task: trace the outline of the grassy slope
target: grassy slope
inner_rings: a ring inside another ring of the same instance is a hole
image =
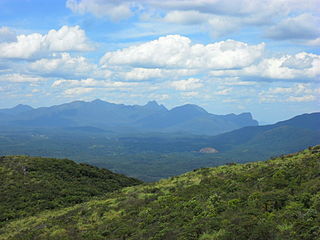
[[[106,239],[110,240],[123,239],[194,239],[207,240],[211,239],[228,240],[234,239],[241,240],[255,239],[263,240],[282,239],[299,240],[303,239],[316,240],[320,234],[320,145],[298,153],[263,162],[233,165],[201,169],[176,177],[154,183],[124,188],[120,191],[107,194],[103,199],[90,201],[59,210],[44,212],[37,216],[19,220],[6,225],[0,232],[0,239],[50,239]]]
[[[13,156],[9,157],[0,157],[0,226],[5,223],[13,219],[20,217],[30,216],[43,210],[53,209],[57,208],[70,206],[91,199],[95,196],[100,196],[108,192],[116,190],[123,187],[135,185],[142,182],[135,179],[127,177],[123,175],[113,173],[108,170],[99,168],[84,164],[78,164],[70,160],[62,159],[55,159],[35,157],[19,156]]]

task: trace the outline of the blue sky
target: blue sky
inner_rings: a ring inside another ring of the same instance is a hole
[[[319,5],[317,0],[196,0],[137,0],[0,0],[0,108],[6,108],[22,103],[36,107],[53,105],[78,100],[90,101],[99,98],[110,102],[130,104],[144,104],[151,100],[156,100],[169,108],[187,103],[198,104],[210,112],[217,114],[251,112],[256,119],[263,122],[273,122],[286,119],[302,113],[319,111],[320,88],[319,84],[320,66],[320,22]]]

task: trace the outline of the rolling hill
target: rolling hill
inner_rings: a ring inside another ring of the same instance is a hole
[[[124,187],[135,185],[141,183],[140,181],[126,176],[114,173],[105,169],[101,169],[85,164],[78,164],[70,160],[22,156],[9,156],[5,157],[0,157],[0,226],[6,222],[16,218],[30,216],[45,210],[54,209],[73,205],[91,199],[96,196],[101,196],[108,192],[114,191]]]
[[[235,239],[240,240],[273,240],[282,239],[299,240],[303,239],[317,240],[320,234],[320,177],[319,173],[320,165],[320,146],[316,146],[297,153],[284,156],[268,161],[244,164],[234,164],[211,168],[199,169],[179,176],[153,183],[124,188],[117,192],[109,193],[102,198],[86,202],[62,209],[42,212],[34,216],[20,219],[9,223],[0,230],[0,239],[12,240],[51,239],[79,240],[102,239],[155,240],[165,239],[180,240],[184,239],[193,240],[210,240],[214,239],[225,240]]]

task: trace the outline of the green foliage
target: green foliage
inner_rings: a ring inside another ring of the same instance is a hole
[[[105,169],[101,169],[85,164],[78,164],[72,161],[64,159],[53,159],[36,157],[16,156],[10,157],[0,157],[0,226],[13,219],[29,216],[31,216],[41,211],[71,206],[88,200],[95,196],[100,196],[106,193],[119,189],[123,187],[135,185],[141,183],[138,180],[114,173]]]
[[[214,168],[204,168],[176,177],[150,184],[146,184],[124,188],[116,192],[109,193],[102,198],[78,204],[68,208],[43,212],[33,217],[28,217],[14,221],[4,226],[0,231],[0,239],[12,240],[45,239],[86,239],[90,240],[109,239],[126,239],[139,240],[143,239],[158,240],[168,239],[234,240],[315,240],[320,238],[320,194],[320,145],[304,151],[263,162],[243,164],[236,164]]]
[[[31,130],[11,129],[0,129],[0,155],[28,155],[71,159],[80,162],[86,162],[92,165],[109,169],[114,172],[120,173],[149,182],[157,181],[162,178],[172,177],[198,168],[218,166],[231,162],[238,163],[267,160],[271,157],[298,151],[314,145],[319,144],[320,134],[319,130],[311,129],[305,129],[283,126],[270,125],[244,128],[228,133],[212,137],[176,134],[134,134],[134,136],[115,136],[105,133],[70,132],[59,129],[50,130],[46,129]],[[200,148],[211,147],[217,148],[219,152],[214,154],[205,154],[199,153]],[[304,128],[309,125],[301,124]]]

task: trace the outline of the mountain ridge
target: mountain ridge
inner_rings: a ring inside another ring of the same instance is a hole
[[[49,107],[41,107],[11,114],[10,113],[10,109],[0,110],[0,112],[9,115],[0,118],[0,125],[4,126],[37,127],[43,127],[47,128],[54,127],[78,127],[89,126],[117,132],[163,132],[167,133],[182,132],[201,135],[202,134],[214,135],[246,126],[253,126],[258,125],[257,121],[253,119],[250,113],[219,115],[208,113],[205,109],[193,104],[187,104],[175,107],[169,110],[164,106],[159,104],[155,101],[150,101],[144,105],[129,105],[110,103],[97,99],[91,102],[77,101]],[[15,106],[11,111],[15,111]]]

